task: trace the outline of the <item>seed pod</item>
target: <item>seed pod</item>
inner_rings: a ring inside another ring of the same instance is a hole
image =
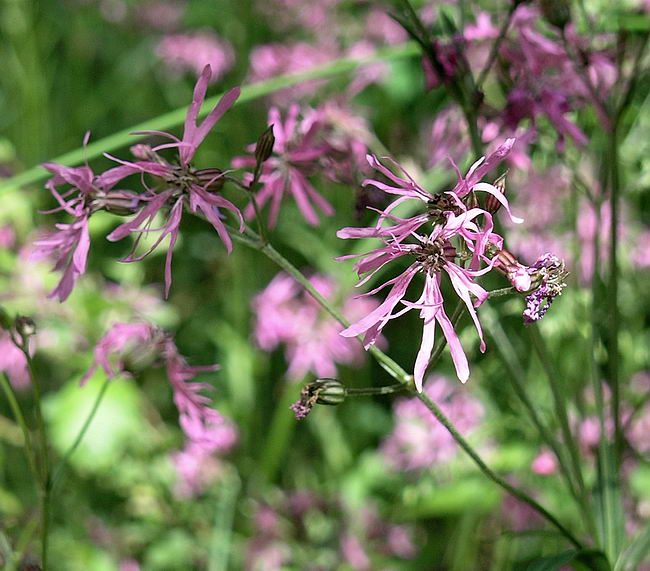
[[[29,317],[25,316],[17,316],[15,323],[15,327],[18,334],[25,340],[29,337],[36,334],[36,325],[34,321]]]

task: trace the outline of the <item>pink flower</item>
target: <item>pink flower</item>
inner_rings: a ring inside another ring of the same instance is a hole
[[[394,409],[396,421],[394,429],[381,445],[381,450],[387,464],[397,470],[414,470],[423,469],[446,463],[455,457],[458,451],[455,441],[444,427],[436,420],[419,400],[412,398],[400,398],[395,402]],[[465,435],[470,434],[478,428],[484,413],[482,405],[467,392],[466,388],[453,384],[449,379],[439,376],[430,376],[424,390],[427,395],[439,405],[445,415],[449,417],[458,429]]]
[[[268,123],[273,126],[275,141],[273,154],[264,164],[260,181],[262,185],[255,198],[260,208],[270,201],[269,227],[275,227],[280,207],[285,194],[294,198],[302,214],[308,223],[315,226],[320,223],[312,203],[328,216],[334,214],[334,209],[318,192],[308,180],[308,176],[314,172],[319,160],[329,151],[329,145],[320,137],[323,125],[319,120],[307,117],[299,119],[300,107],[295,103],[289,109],[283,122],[279,110],[274,107],[269,112]],[[236,168],[255,166],[255,160],[252,156],[234,158],[233,164]],[[252,203],[244,211],[248,219],[254,216],[254,209]]]
[[[216,371],[219,365],[199,366],[189,366],[184,358],[179,352],[171,336],[148,323],[118,323],[96,344],[94,362],[82,379],[82,384],[92,375],[98,366],[102,367],[109,379],[128,372],[128,368],[134,364],[146,365],[157,358],[162,358],[174,395],[174,401],[179,412],[179,422],[194,451],[201,449],[208,454],[230,450],[237,440],[237,432],[234,426],[214,409],[210,408],[210,399],[199,392],[212,387],[205,382],[190,382],[198,373]]]
[[[281,344],[285,344],[285,355],[289,364],[288,375],[291,379],[301,380],[310,372],[321,379],[335,377],[337,373],[337,363],[346,364],[359,364],[364,352],[356,341],[343,338],[339,334],[342,328],[329,314],[324,313],[317,302],[288,274],[281,273],[276,275],[264,291],[255,297],[252,304],[256,317],[254,333],[257,344],[264,350],[271,351]],[[344,301],[343,312],[353,317],[358,317],[374,309],[378,304],[373,298],[363,299],[354,298]],[[335,291],[333,282],[324,276],[315,275],[309,280],[324,297],[332,297]]]
[[[148,251],[138,257],[133,252],[121,261],[127,262],[139,261],[155,250],[166,236],[170,237],[165,266],[165,297],[169,292],[172,280],[171,265],[174,245],[176,241],[184,208],[188,207],[192,212],[198,212],[210,222],[223,242],[228,252],[232,251],[232,242],[219,209],[228,209],[240,220],[240,232],[243,228],[243,221],[239,209],[229,201],[216,193],[223,184],[223,171],[216,169],[195,170],[190,163],[198,147],[224,113],[234,104],[240,93],[239,87],[228,91],[201,123],[197,124],[198,114],[205,98],[207,87],[211,77],[211,67],[206,65],[195,87],[193,99],[185,120],[183,136],[181,140],[171,134],[162,132],[145,132],[154,135],[161,135],[174,141],[151,149],[145,146],[137,146],[134,150],[142,160],[131,162],[113,159],[122,164],[103,173],[96,181],[109,189],[119,181],[133,174],[149,174],[165,182],[164,190],[156,191],[149,189],[140,198],[147,203],[133,219],[119,226],[108,235],[108,240],[117,241],[133,233],[137,235],[136,246],[143,234],[154,232],[160,233]],[[174,166],[156,152],[166,148],[178,148],[179,164]],[[149,228],[159,211],[169,209],[164,225],[159,228]]]
[[[435,326],[439,324],[448,343],[459,379],[464,383],[469,377],[469,369],[466,356],[451,322],[445,311],[440,286],[442,271],[447,274],[456,293],[467,307],[479,334],[481,351],[485,350],[481,328],[475,309],[487,298],[487,292],[473,281],[475,277],[482,275],[491,269],[491,265],[483,270],[477,270],[481,261],[486,260],[485,249],[489,241],[498,241],[502,239],[492,233],[492,216],[481,208],[468,209],[461,199],[473,191],[486,191],[509,211],[508,203],[502,192],[492,185],[480,180],[506,156],[515,141],[509,140],[491,155],[476,162],[464,178],[454,164],[459,179],[453,191],[434,195],[420,187],[398,164],[393,165],[403,173],[403,178],[386,168],[374,157],[368,157],[371,164],[393,183],[393,186],[373,179],[365,182],[399,197],[381,213],[375,228],[344,228],[336,234],[342,238],[381,237],[385,246],[363,254],[339,258],[361,257],[354,267],[360,276],[368,274],[358,285],[362,285],[388,263],[405,255],[416,259],[401,275],[374,289],[372,295],[387,286],[392,286],[384,302],[375,310],[343,331],[341,335],[348,337],[363,335],[366,348],[374,343],[379,333],[387,322],[417,307],[424,322],[423,339],[416,359],[414,377],[416,387],[421,391],[423,378],[433,349]],[[400,219],[389,213],[397,206],[405,201],[414,199],[425,204],[427,210],[408,219]],[[414,276],[421,272],[425,274],[424,291],[416,302],[402,301]],[[471,271],[453,262],[458,253],[451,240],[457,240],[471,251]],[[416,233],[423,225],[433,222],[433,228],[428,236]],[[395,225],[384,227],[380,226],[384,220],[390,220]],[[407,307],[395,312],[399,302]],[[484,219],[482,227],[477,222],[479,216]],[[404,243],[411,238],[415,243]]]
[[[60,206],[49,212],[64,211],[75,218],[72,223],[56,223],[57,231],[42,238],[35,242],[36,247],[32,254],[32,259],[37,260],[48,258],[56,259],[53,271],[64,271],[60,281],[48,297],[58,297],[61,302],[65,301],[72,291],[79,276],[85,273],[90,242],[88,221],[92,211],[91,202],[98,191],[92,170],[87,166],[72,168],[52,163],[46,163],[41,165],[55,175],[46,184]],[[71,187],[61,194],[57,188],[65,183]]]
[[[554,454],[548,449],[544,448],[532,462],[531,469],[536,473],[543,476],[554,474],[557,470],[557,460]]]
[[[158,56],[165,64],[172,73],[179,74],[185,71],[192,71],[195,75],[200,76],[206,65],[210,65],[212,71],[211,82],[215,82],[231,68],[234,62],[234,53],[230,44],[226,41],[219,38],[210,31],[199,31],[190,33],[166,35],[160,42],[156,51]]]
[[[250,67],[249,76],[250,82],[262,81],[278,75],[303,71],[330,61],[339,55],[339,50],[330,43],[326,44],[315,45],[305,42],[298,42],[293,44],[283,44],[279,43],[260,45],[253,48],[250,55]],[[286,106],[288,101],[293,101],[297,98],[313,94],[323,82],[319,81],[308,81],[275,93],[272,98],[275,104]]]
[[[25,356],[21,350],[13,343],[8,332],[0,329],[0,373],[5,373],[14,388],[20,390],[26,389],[30,383],[30,377]]]

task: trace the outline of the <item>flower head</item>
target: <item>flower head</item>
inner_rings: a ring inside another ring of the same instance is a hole
[[[133,151],[140,160],[131,162],[114,159],[121,164],[100,175],[97,180],[101,185],[110,188],[119,181],[133,174],[152,175],[154,179],[162,182],[160,188],[147,188],[147,192],[139,197],[146,204],[133,219],[119,226],[108,235],[108,240],[117,241],[131,234],[137,234],[136,246],[142,235],[152,232],[160,233],[148,251],[138,256],[132,253],[122,260],[126,262],[139,261],[155,250],[166,236],[170,237],[165,266],[165,295],[168,295],[171,284],[171,267],[173,247],[176,241],[183,212],[186,207],[193,212],[198,212],[210,222],[230,253],[232,249],[232,242],[219,209],[229,209],[240,221],[240,230],[243,226],[243,220],[238,208],[225,198],[217,194],[223,185],[224,172],[219,169],[196,170],[191,164],[196,150],[223,114],[234,104],[240,93],[239,88],[233,88],[223,96],[202,122],[197,123],[199,112],[204,101],[208,84],[212,74],[210,65],[206,65],[195,87],[193,99],[187,113],[182,140],[169,133],[148,131],[144,134],[165,136],[173,141],[153,148],[141,145],[135,147]],[[172,164],[157,152],[166,148],[178,148],[178,164]],[[157,228],[149,228],[158,213],[167,210],[165,223]]]
[[[433,348],[436,323],[440,326],[448,344],[459,379],[464,383],[469,377],[469,369],[466,357],[452,323],[445,310],[441,286],[442,274],[447,275],[455,292],[469,311],[481,340],[480,349],[485,350],[481,328],[475,308],[487,298],[487,292],[473,280],[490,270],[494,263],[485,255],[489,243],[503,240],[493,233],[492,215],[481,207],[468,208],[467,199],[472,191],[485,191],[504,207],[513,220],[521,221],[511,216],[505,195],[495,186],[482,181],[485,175],[506,157],[515,140],[508,140],[492,154],[477,161],[464,177],[454,164],[458,177],[458,182],[453,190],[443,193],[431,194],[415,182],[405,170],[393,162],[393,167],[403,175],[401,177],[383,165],[374,157],[369,157],[370,163],[393,184],[371,179],[365,182],[387,193],[399,196],[380,215],[375,228],[344,228],[336,234],[342,238],[380,237],[384,243],[382,247],[358,256],[345,256],[341,258],[360,257],[354,268],[360,275],[367,274],[358,285],[365,283],[389,262],[404,256],[412,258],[414,262],[401,274],[368,293],[373,294],[388,286],[392,287],[384,301],[376,309],[341,332],[346,338],[364,334],[364,346],[372,345],[386,323],[417,307],[424,322],[422,342],[416,359],[414,377],[416,386],[420,391]],[[427,210],[408,219],[397,218],[390,212],[397,206],[407,200],[421,201]],[[404,301],[404,296],[413,279],[419,273],[424,274],[424,290],[416,302]],[[454,260],[460,257],[470,261],[469,269]],[[433,226],[427,235],[422,233],[427,223]],[[490,263],[484,270],[478,269],[482,260]],[[394,224],[388,226],[381,226],[386,219]],[[406,308],[396,309],[400,302]]]

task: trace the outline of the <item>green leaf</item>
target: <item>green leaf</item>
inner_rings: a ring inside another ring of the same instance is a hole
[[[577,554],[577,551],[573,550],[569,550],[555,555],[542,557],[534,560],[529,564],[526,571],[553,571],[558,569],[570,562],[573,561]]]
[[[616,563],[615,567],[615,571],[633,571],[638,568],[638,565],[645,560],[650,550],[650,523],[647,523],[636,538],[632,542],[622,553]]]

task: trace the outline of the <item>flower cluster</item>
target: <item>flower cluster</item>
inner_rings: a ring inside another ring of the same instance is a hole
[[[489,293],[474,280],[492,269],[496,262],[492,258],[494,250],[502,247],[503,239],[493,232],[492,212],[502,206],[514,222],[522,222],[510,213],[507,199],[500,189],[482,179],[508,155],[515,139],[509,139],[493,153],[477,161],[464,178],[453,162],[459,180],[452,190],[435,194],[430,193],[417,184],[397,163],[391,162],[399,176],[372,155],[367,159],[390,183],[370,179],[364,182],[398,198],[382,211],[375,226],[370,228],[344,228],[336,234],[342,238],[379,237],[384,246],[361,255],[344,256],[340,259],[361,257],[354,267],[360,276],[367,274],[358,285],[366,284],[388,263],[403,257],[413,261],[401,275],[386,282],[365,295],[373,294],[390,285],[391,289],[382,305],[340,333],[348,338],[364,334],[364,346],[373,345],[385,324],[412,309],[419,309],[424,323],[422,342],[416,359],[414,376],[416,387],[421,391],[424,376],[433,350],[436,324],[440,327],[449,346],[458,377],[463,383],[470,377],[467,358],[444,306],[442,276],[446,274],[455,292],[470,313],[480,338],[481,351],[485,350],[481,327],[475,308],[487,299]],[[398,217],[392,212],[405,201],[417,201],[424,207],[423,211],[405,219]],[[424,290],[415,302],[403,300],[409,286],[417,274],[424,274]],[[476,195],[477,190],[489,194],[486,208],[479,208]],[[405,308],[396,310],[400,301]],[[481,263],[488,264],[481,270]]]
[[[238,207],[219,194],[224,184],[224,172],[219,168],[196,169],[191,162],[199,146],[225,112],[233,105],[240,93],[239,88],[230,89],[201,122],[197,122],[212,74],[211,66],[206,64],[196,85],[192,102],[188,109],[182,139],[166,132],[148,131],[139,134],[164,137],[172,141],[152,148],[142,144],[132,147],[135,161],[126,161],[112,157],[119,165],[96,176],[88,166],[73,168],[51,163],[42,165],[55,175],[45,184],[60,205],[54,211],[63,210],[74,218],[73,222],[56,224],[58,231],[37,241],[33,257],[37,259],[52,257],[56,260],[54,270],[63,270],[63,276],[51,295],[63,301],[69,296],[78,277],[85,272],[90,243],[88,224],[90,216],[99,209],[121,215],[135,214],[134,218],[120,225],[106,237],[112,241],[120,240],[132,234],[136,236],[134,249],[122,262],[140,261],[158,247],[165,237],[170,236],[165,265],[165,296],[169,294],[172,279],[171,274],[172,251],[177,239],[183,211],[187,209],[205,218],[214,228],[230,253],[233,243],[224,222],[223,209],[232,212],[239,222],[239,230],[243,230],[243,219]],[[143,182],[144,192],[116,189],[117,184],[137,174]],[[142,236],[158,232],[153,244],[145,253],[135,254],[136,249]],[[158,152],[168,148],[177,148],[179,158],[174,162],[169,161]],[[162,214],[164,220],[159,227],[150,227]],[[154,180],[155,185],[150,186],[145,179],[146,174]],[[58,191],[61,185],[68,185],[67,191]]]

